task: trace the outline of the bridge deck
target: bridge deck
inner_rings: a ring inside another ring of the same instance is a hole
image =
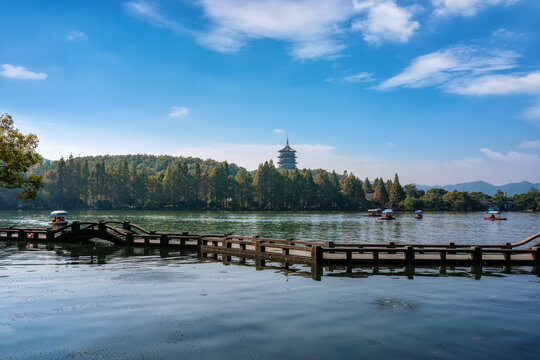
[[[175,247],[195,249],[203,254],[210,253],[230,257],[261,259],[286,263],[323,264],[384,264],[407,265],[506,265],[529,265],[540,266],[540,242],[526,248],[518,248],[540,237],[540,233],[535,234],[515,244],[507,243],[499,245],[435,244],[397,244],[393,242],[385,244],[363,244],[355,243],[302,241],[293,239],[284,239],[262,238],[258,236],[234,236],[230,234],[191,234],[187,232],[177,233],[159,233],[147,230],[129,222],[103,221],[96,222],[77,222],[58,228],[0,228],[0,240],[8,241],[72,243],[90,242],[94,238],[101,238],[112,242],[117,245],[132,246]]]

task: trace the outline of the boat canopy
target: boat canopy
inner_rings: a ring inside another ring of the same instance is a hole
[[[50,216],[66,216],[69,214],[66,211],[62,210],[59,210],[51,212]]]
[[[500,211],[495,210],[492,210],[488,211],[488,214],[491,215],[499,215],[500,213]]]
[[[416,209],[415,214],[422,214],[423,212],[423,210],[417,210]]]
[[[382,210],[379,208],[375,209],[368,209],[368,212],[379,212]]]
[[[387,209],[382,212],[384,214],[392,214],[394,213],[392,209]]]

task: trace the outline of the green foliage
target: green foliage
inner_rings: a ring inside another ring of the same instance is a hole
[[[369,177],[366,177],[362,186],[364,193],[373,193],[374,191],[373,187],[368,178]]]
[[[424,208],[424,204],[422,200],[418,198],[409,196],[407,196],[404,201],[404,206],[405,210],[421,210]]]
[[[405,192],[402,187],[399,181],[399,177],[397,173],[396,172],[394,180],[391,185],[390,188],[389,195],[389,199],[391,206],[400,206],[400,204],[404,201],[405,197]]]
[[[0,187],[10,189],[23,189],[17,196],[26,202],[36,197],[38,191],[42,186],[42,182],[41,177],[35,174],[27,175],[29,168],[34,165],[41,163],[43,159],[36,151],[38,140],[36,135],[32,134],[24,135],[14,128],[14,123],[12,117],[6,113],[0,116]]]
[[[447,191],[443,189],[439,188],[435,188],[428,190],[422,198],[426,208],[433,210],[444,210],[444,206],[443,195],[447,193]]]
[[[377,182],[374,193],[373,200],[374,203],[380,205],[380,206],[384,206],[388,203],[389,199],[385,184],[383,180],[381,178],[381,180]]]

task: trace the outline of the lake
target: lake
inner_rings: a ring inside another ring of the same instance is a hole
[[[0,242],[0,359],[177,359],[349,359],[368,358],[443,359],[466,358],[539,358],[536,346],[540,340],[540,278],[531,267],[470,269],[466,268],[415,268],[413,276],[399,268],[373,268],[365,267],[325,269],[320,281],[313,281],[310,268],[298,264],[284,269],[275,264],[265,268],[224,263],[214,259],[199,259],[194,252],[138,248],[128,252],[122,247],[67,244],[27,249],[14,243]],[[100,219],[127,220],[152,230],[256,235],[314,240],[412,243],[417,242],[486,244],[518,241],[540,230],[540,213],[507,212],[508,222],[483,221],[484,213],[426,213],[423,220],[415,220],[411,213],[398,213],[396,221],[384,222],[350,213],[126,211],[84,211],[70,213],[70,220],[93,221]],[[0,226],[47,226],[48,212],[19,211],[1,211]]]

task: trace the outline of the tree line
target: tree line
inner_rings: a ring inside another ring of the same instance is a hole
[[[322,170],[278,170],[271,160],[260,165],[256,171],[250,172],[233,164],[193,158],[143,155],[120,156],[72,157],[55,161],[45,161],[31,169],[32,175],[42,175],[44,185],[32,202],[22,204],[18,202],[15,190],[0,189],[0,208],[7,209],[23,208],[38,209],[206,209],[241,210],[365,210],[372,207],[390,207],[396,209],[414,210],[418,209],[464,211],[484,210],[489,201],[502,207],[512,199],[519,208],[537,210],[540,206],[540,193],[533,188],[527,193],[508,198],[501,192],[492,197],[482,193],[450,192],[436,188],[424,192],[412,184],[401,186],[398,174],[392,179],[375,178],[372,182],[367,178],[362,180],[351,173],[339,174]]]

